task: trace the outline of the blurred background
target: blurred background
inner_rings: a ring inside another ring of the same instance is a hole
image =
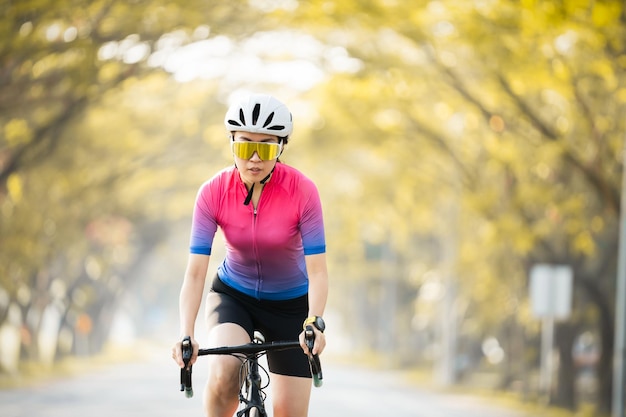
[[[129,344],[147,338],[169,346],[178,338],[178,294],[187,257],[191,211],[199,184],[232,162],[222,119],[230,101],[249,92],[273,93],[293,112],[295,131],[282,160],[309,175],[318,185],[324,206],[331,288],[327,319],[331,352],[347,358],[365,358],[383,367],[426,370],[434,383],[446,386],[461,384],[515,393],[527,401],[542,400],[571,411],[589,405],[599,415],[608,414],[611,404],[621,186],[626,122],[626,6],[623,0],[448,0],[415,2],[399,0],[342,1],[338,0],[1,0],[0,13],[0,375],[23,375],[33,364],[50,367],[68,357],[97,355],[110,344]],[[548,286],[531,292],[531,276],[544,283],[555,269],[566,271],[563,287],[552,297]],[[211,277],[221,257],[218,250],[213,257]]]

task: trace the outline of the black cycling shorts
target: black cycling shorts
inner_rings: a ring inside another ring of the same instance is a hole
[[[207,323],[211,329],[217,324],[234,323],[244,328],[252,340],[255,329],[264,335],[266,342],[279,341],[291,341],[297,339],[302,330],[302,325],[308,314],[308,295],[286,300],[258,300],[228,286],[216,276],[206,300]],[[267,360],[270,372],[282,375],[302,377],[311,377],[308,359],[302,349],[289,349],[267,353]]]

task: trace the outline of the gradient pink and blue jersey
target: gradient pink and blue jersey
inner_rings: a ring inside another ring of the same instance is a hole
[[[219,277],[226,284],[257,299],[282,300],[302,296],[308,292],[308,277],[305,264],[305,255],[325,253],[326,248],[322,209],[318,191],[314,183],[297,170],[282,163],[277,163],[271,178],[265,185],[256,209],[250,204],[244,206],[247,190],[235,167],[224,169],[202,185],[197,195],[193,216],[190,245],[190,253],[210,255],[216,230],[220,227],[225,238],[226,256],[218,270]]]

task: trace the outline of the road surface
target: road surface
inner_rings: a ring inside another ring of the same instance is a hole
[[[157,356],[152,356],[146,361],[112,366],[89,371],[81,375],[57,379],[26,388],[0,390],[0,417],[132,417],[136,416],[155,417],[202,417],[201,389],[206,379],[206,369],[201,360],[194,368],[194,385],[197,394],[189,400],[179,390],[178,371],[169,358],[169,350],[164,350]],[[468,396],[443,394],[410,386],[397,374],[390,372],[376,372],[344,365],[327,364],[324,368],[324,385],[320,388],[313,388],[310,417],[384,416],[439,417],[526,417],[522,414],[488,404],[486,400]]]

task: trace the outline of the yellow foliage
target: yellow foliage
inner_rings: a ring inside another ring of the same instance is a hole
[[[301,3],[291,12],[301,31],[330,29],[322,39],[348,51],[363,64],[358,72],[340,75],[328,72],[327,84],[305,94],[314,109],[305,111],[284,157],[317,181],[325,208],[330,267],[341,271],[338,281],[380,276],[380,267],[363,261],[366,243],[390,249],[402,268],[416,262],[428,269],[441,260],[425,253],[444,242],[455,239],[457,271],[465,291],[459,295],[479,304],[488,320],[501,320],[503,314],[517,314],[520,320],[528,321],[528,305],[523,301],[525,278],[522,264],[526,255],[550,256],[566,246],[590,258],[603,246],[594,243],[613,223],[596,210],[595,193],[580,167],[593,157],[605,164],[594,172],[610,186],[619,167],[609,141],[620,133],[624,123],[612,107],[626,102],[620,71],[626,67],[626,59],[603,56],[620,27],[599,31],[592,28],[619,24],[619,3],[570,0],[558,3],[533,0],[509,1],[436,1],[423,5],[397,1],[354,2],[321,0]],[[232,161],[222,120],[227,88],[253,88],[220,80],[176,83],[164,72],[144,78],[140,66],[130,68],[121,61],[89,59],[64,80],[47,83],[40,82],[60,68],[69,68],[82,58],[79,47],[73,53],[59,54],[53,48],[22,63],[13,75],[33,78],[24,90],[30,100],[44,102],[34,109],[21,102],[21,112],[4,118],[4,137],[9,148],[31,143],[37,120],[49,121],[64,98],[81,98],[85,89],[102,101],[57,130],[63,138],[51,158],[34,162],[49,167],[37,185],[22,173],[10,175],[7,184],[9,199],[24,202],[9,223],[17,229],[0,241],[26,239],[23,253],[35,253],[45,219],[38,211],[44,203],[47,216],[54,216],[56,233],[71,242],[67,231],[109,210],[130,217],[170,222],[190,216],[195,193],[202,180]],[[150,27],[148,35],[162,31],[160,24],[186,11],[186,6],[142,7],[138,15],[131,16],[128,31],[134,33],[144,24]],[[126,3],[118,1],[94,33],[123,41],[117,25],[129,15]],[[254,24],[242,24],[239,13],[210,28],[225,37],[230,23],[240,37],[240,27],[256,31]],[[98,86],[134,74],[114,90],[101,92]],[[585,155],[580,166],[563,156],[573,148]],[[324,69],[333,66],[331,53],[315,64]],[[95,56],[102,45],[93,47],[85,56]],[[502,88],[501,79],[511,86],[511,93]],[[555,252],[538,253],[544,245]],[[16,227],[32,227],[28,234]],[[276,22],[260,19],[271,27]]]
[[[616,2],[594,2],[592,9],[592,20],[594,24],[598,27],[604,27],[615,23],[620,17],[622,11],[620,5]]]
[[[606,85],[606,88],[613,90],[619,87],[619,83],[620,81],[614,71],[613,63],[605,60],[595,60],[590,67],[591,70],[600,77]]]
[[[117,62],[108,62],[104,63],[100,69],[98,74],[98,78],[99,82],[104,83],[110,82],[119,76],[120,72],[122,69],[121,65]]]
[[[185,114],[182,118],[181,122],[182,128],[183,133],[187,136],[192,136],[198,132],[200,127],[200,124],[198,119],[195,115],[191,114]]]
[[[575,236],[572,243],[573,250],[578,253],[588,256],[593,256],[596,251],[596,246],[592,236],[587,230],[583,230],[583,231]]]
[[[12,174],[8,177],[7,184],[8,193],[10,197],[15,203],[19,203],[22,199],[23,195],[23,182],[21,178],[18,174]]]
[[[591,221],[590,226],[591,230],[595,233],[600,233],[604,230],[605,226],[605,220],[600,216],[594,216]]]
[[[30,128],[27,121],[23,119],[12,119],[5,125],[4,130],[4,135],[6,139],[7,143],[9,147],[14,147],[22,145],[29,143],[32,139],[33,133]]]

